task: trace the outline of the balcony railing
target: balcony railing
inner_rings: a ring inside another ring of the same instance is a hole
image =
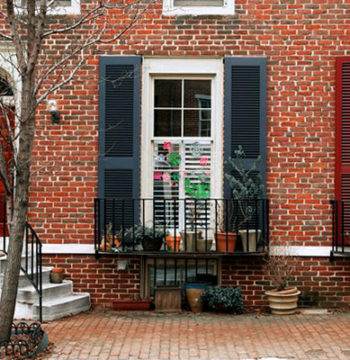
[[[332,242],[331,259],[334,254],[338,254],[343,255],[350,256],[350,201],[336,200],[331,200],[332,210]]]
[[[103,252],[128,253],[166,253],[171,255],[188,253],[217,254],[249,253],[254,254],[264,253],[268,250],[269,236],[269,203],[267,199],[259,199],[240,201],[228,199],[207,199],[203,200],[185,199],[129,199],[113,198],[103,199],[95,199],[95,250],[97,255]]]

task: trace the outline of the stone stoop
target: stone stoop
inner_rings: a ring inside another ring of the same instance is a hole
[[[50,283],[50,272],[53,267],[43,267],[42,277],[43,291],[42,307],[43,321],[49,321],[76,314],[90,309],[91,305],[89,293],[77,293],[73,292],[73,282],[70,280],[65,280],[59,284]],[[15,314],[15,319],[24,319],[39,320],[39,296],[29,280],[21,272],[20,276]],[[6,256],[0,257],[0,295],[3,279],[3,272],[6,266]]]

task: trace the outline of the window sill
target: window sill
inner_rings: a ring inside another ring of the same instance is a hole
[[[215,7],[211,6],[213,7],[193,7],[163,8],[163,15],[166,16],[190,16],[188,15],[195,16],[208,15],[231,16],[235,15],[234,7]]]

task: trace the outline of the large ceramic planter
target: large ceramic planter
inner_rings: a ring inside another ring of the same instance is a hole
[[[185,290],[188,303],[192,312],[199,313],[203,311],[203,309],[202,294],[205,288],[208,284],[206,283],[200,284],[202,283],[186,283],[185,286]]]
[[[274,290],[264,292],[268,297],[270,309],[272,314],[279,315],[287,315],[294,314],[298,306],[298,297],[300,293],[296,287],[288,288],[284,290],[280,291]]]
[[[113,302],[113,309],[116,310],[127,310],[142,311],[149,310],[151,305],[151,300],[149,299],[142,299],[138,300],[130,299],[119,299],[114,301]]]
[[[230,232],[228,233],[218,233],[216,234],[217,250],[219,252],[234,252],[235,250],[237,239],[237,233]]]
[[[256,252],[258,251],[257,247],[257,243],[259,242],[261,235],[261,230],[255,230],[255,229],[248,232],[246,231],[248,230],[240,230],[239,233],[241,237],[242,241],[243,249],[244,252]]]

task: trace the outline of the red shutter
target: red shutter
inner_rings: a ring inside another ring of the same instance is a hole
[[[0,145],[5,155],[9,171],[10,167],[10,163],[12,158],[12,154],[11,147],[9,143],[9,137],[5,117],[3,113],[2,115],[0,109],[0,130],[1,128]],[[0,236],[4,235],[3,234],[3,223],[5,216],[5,209],[6,197],[5,188],[2,181],[0,179]],[[10,108],[7,112],[7,117],[9,118],[12,129],[14,129],[14,109]],[[6,230],[6,235],[8,235],[7,228]]]
[[[335,196],[336,200],[344,200],[344,231],[346,235],[345,242],[349,241],[348,237],[346,233],[350,233],[350,56],[345,57],[340,57],[336,59],[336,156],[335,179]]]

